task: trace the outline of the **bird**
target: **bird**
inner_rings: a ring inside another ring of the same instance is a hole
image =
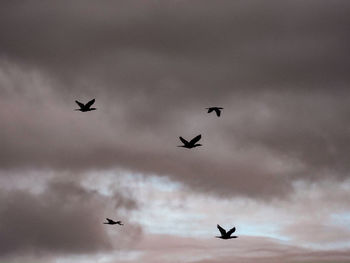
[[[221,110],[224,108],[220,107],[210,107],[205,109],[208,109],[208,113],[212,113],[210,112],[215,111],[217,116],[220,117],[221,113]]]
[[[117,224],[122,226],[123,225],[121,221],[115,221],[111,219],[107,218],[105,219],[109,222],[103,222],[103,224],[106,224],[113,225]]]
[[[202,146],[202,144],[197,144],[197,142],[201,139],[201,135],[199,135],[195,137],[191,140],[189,142],[180,136],[179,138],[184,145],[181,145],[177,147],[182,147],[190,149],[195,147]]]
[[[82,103],[76,100],[75,102],[79,105],[80,109],[74,109],[77,111],[85,112],[95,110],[98,108],[92,108],[90,107],[94,104],[95,100],[96,99],[93,99],[85,104]]]
[[[216,236],[216,238],[227,239],[238,238],[238,236],[230,236],[235,232],[236,228],[234,227],[227,232],[225,231],[227,230],[223,229],[220,225],[217,225],[217,227],[219,230],[221,234],[221,236]]]

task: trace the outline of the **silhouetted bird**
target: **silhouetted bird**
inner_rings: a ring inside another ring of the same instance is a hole
[[[210,112],[215,111],[217,116],[220,117],[221,113],[221,110],[224,108],[220,107],[210,107],[205,109],[208,109],[208,113],[212,113]]]
[[[89,108],[94,104],[95,100],[95,99],[92,100],[88,102],[89,103],[84,104],[76,100],[75,102],[79,105],[80,109],[74,109],[77,111],[85,112],[89,111],[96,110],[96,108]]]
[[[217,225],[217,227],[219,230],[221,234],[221,236],[216,236],[217,238],[226,239],[238,238],[238,236],[231,236],[235,231],[236,230],[235,227],[234,227],[227,232],[225,231],[227,230],[223,229],[220,225]]]
[[[123,225],[121,222],[122,221],[115,221],[111,219],[107,218],[105,219],[109,222],[105,222],[102,224],[116,225],[114,224]]]
[[[201,135],[198,135],[189,142],[183,138],[181,137],[179,137],[179,138],[184,145],[179,146],[177,147],[182,147],[190,149],[191,148],[193,148],[198,146],[202,146],[201,144],[197,144],[197,142],[201,139]]]

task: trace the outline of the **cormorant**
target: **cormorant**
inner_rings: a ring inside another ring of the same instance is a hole
[[[205,109],[208,109],[208,113],[212,113],[210,112],[215,111],[217,116],[220,117],[221,113],[221,110],[224,108],[220,107],[210,107]]]
[[[111,219],[107,218],[105,219],[109,222],[105,222],[102,224],[116,225],[114,224],[123,225],[121,222],[122,221],[115,221]]]
[[[180,136],[179,138],[184,145],[179,146],[177,147],[181,147],[188,148],[188,149],[200,146],[202,146],[201,144],[197,144],[197,142],[201,139],[201,135],[198,135],[189,142]]]
[[[225,231],[227,230],[223,229],[220,225],[217,225],[217,227],[219,230],[221,234],[221,236],[216,236],[217,238],[226,239],[238,238],[238,236],[230,236],[235,232],[236,228],[234,227],[227,232]]]
[[[74,109],[77,111],[85,112],[89,111],[96,110],[96,108],[89,108],[94,104],[95,100],[95,99],[92,100],[88,102],[89,103],[84,104],[76,100],[75,102],[79,105],[80,109]]]

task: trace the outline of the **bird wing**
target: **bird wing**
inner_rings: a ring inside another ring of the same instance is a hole
[[[190,141],[190,144],[194,144],[198,142],[201,138],[201,135],[199,135],[197,136]]]
[[[183,138],[180,136],[179,138],[183,144],[186,144],[184,145],[188,144],[188,141]]]
[[[207,107],[208,111],[207,113],[211,113],[213,110],[213,108],[208,108]]]
[[[93,100],[92,100],[87,103],[86,102],[86,107],[88,107],[88,108],[92,106],[94,104],[95,100],[94,98]]]
[[[219,225],[217,225],[217,227],[219,230],[222,236],[226,235],[226,230],[224,229]]]
[[[83,108],[85,105],[82,103],[76,100],[74,101],[80,106],[78,107]]]
[[[228,231],[227,234],[230,235],[235,232],[236,228],[234,227]]]
[[[113,223],[114,221],[108,218],[105,219],[110,223]]]
[[[220,109],[216,108],[217,109],[214,109],[216,113],[216,114],[219,118],[221,113]]]

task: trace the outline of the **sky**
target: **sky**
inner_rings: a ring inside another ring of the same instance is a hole
[[[350,262],[350,135],[349,44],[350,2],[337,0],[248,0],[151,0],[147,1],[125,0],[27,1],[3,0],[0,4],[0,263],[137,263],[341,263]],[[201,147],[188,150],[180,147],[179,136],[189,139],[202,134]],[[235,226],[238,239],[224,240],[215,238],[219,233],[217,224],[229,229]],[[83,113],[76,110],[75,99],[85,103],[94,98],[97,111]],[[224,108],[220,118],[206,112],[205,107],[220,106]],[[124,222],[124,226],[110,226],[102,224],[107,217]]]

